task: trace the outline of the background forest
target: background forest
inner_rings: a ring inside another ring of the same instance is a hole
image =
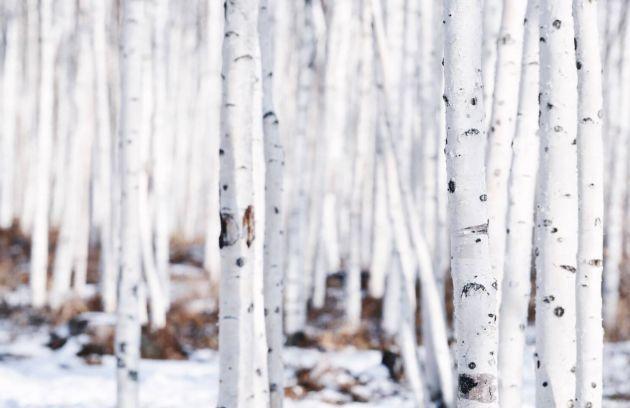
[[[630,1],[617,0],[0,0],[0,407],[328,407],[630,407]]]

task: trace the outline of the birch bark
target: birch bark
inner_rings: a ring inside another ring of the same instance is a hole
[[[453,283],[458,384],[457,404],[461,407],[480,407],[497,406],[497,326],[497,281],[492,272],[489,253],[487,193],[485,183],[484,154],[485,150],[484,101],[481,73],[481,62],[482,5],[480,0],[450,0],[445,3],[444,15],[445,25],[445,52],[444,61],[447,146],[446,157],[448,178],[451,255],[451,267]]]
[[[610,80],[607,84],[610,97],[607,108],[608,128],[608,145],[616,148],[609,148],[608,152],[611,162],[605,227],[606,243],[606,258],[604,263],[603,284],[603,306],[604,326],[611,329],[616,325],[619,294],[620,271],[623,249],[623,212],[624,202],[628,189],[627,177],[628,155],[628,141],[630,137],[630,122],[625,114],[630,108],[630,98],[627,92],[614,89],[619,88],[619,84],[630,84],[630,28],[628,24],[629,16],[627,3],[610,1],[618,5],[611,10],[620,14],[616,31],[618,38],[613,37],[609,40],[615,43],[611,44],[613,52],[618,54],[618,66],[613,53],[609,62],[611,71]],[[619,70],[616,76],[614,70]]]
[[[542,0],[540,19],[540,92],[539,96],[540,128],[540,164],[536,226],[536,354],[536,400],[538,406],[565,406],[574,404],[575,388],[574,368],[576,360],[575,337],[575,282],[578,226],[577,201],[577,163],[576,148],[577,126],[577,77],[574,47],[574,33],[571,3]]]
[[[35,204],[32,235],[32,240],[30,278],[31,300],[34,307],[43,307],[46,300],[46,289],[48,258],[48,240],[49,218],[50,188],[50,176],[52,141],[53,117],[53,92],[54,88],[53,79],[56,44],[55,30],[53,26],[52,7],[52,0],[41,0],[40,5],[40,45],[41,49],[40,60],[39,99],[36,162],[35,166],[37,199]]]
[[[0,140],[0,154],[2,158],[0,162],[0,228],[8,228],[12,225],[14,216],[14,186],[13,181],[15,170],[15,158],[17,114],[17,95],[18,76],[20,68],[19,53],[19,48],[21,40],[20,35],[19,2],[15,1],[6,1],[3,12],[7,20],[6,25],[4,57],[2,73],[2,97],[1,106],[2,124]]]
[[[255,213],[263,210],[256,206],[254,178],[254,136],[257,132],[254,114],[256,106],[261,107],[254,99],[256,82],[260,76],[255,71],[260,68],[256,61],[259,53],[257,31],[258,8],[255,0],[240,0],[225,3],[225,17],[223,53],[223,117],[220,152],[220,204],[221,232],[219,240],[222,266],[219,317],[220,326],[219,339],[220,362],[219,381],[219,406],[232,407],[269,406],[268,390],[257,388],[258,379],[266,374],[267,367],[260,364],[257,353],[256,319],[263,320],[263,305],[257,302],[255,275],[257,258],[255,251],[256,245],[256,236]]]
[[[525,26],[522,68],[516,124],[516,131],[513,142],[512,165],[509,183],[509,190],[505,262],[504,266],[505,274],[502,285],[503,295],[500,303],[499,324],[499,387],[500,402],[502,406],[521,406],[523,391],[523,357],[525,342],[525,332],[528,322],[528,310],[531,288],[531,264],[535,195],[539,148],[538,129],[538,111],[539,65],[538,42],[539,0],[529,0],[528,5]]]
[[[602,406],[602,362],[603,340],[601,287],[603,267],[603,222],[604,214],[602,118],[603,114],[602,69],[599,45],[598,12],[598,1],[573,0],[573,12],[575,20],[576,56],[576,66],[578,73],[578,129],[577,148],[578,162],[579,228],[576,288],[576,330],[577,352],[576,377],[576,401],[579,408],[598,408]]]
[[[274,0],[260,0],[258,29],[260,37],[262,72],[262,113],[266,167],[265,178],[265,206],[264,281],[265,323],[268,347],[267,360],[269,375],[270,408],[279,408],[283,406],[284,392],[284,368],[282,360],[282,351],[284,342],[283,329],[284,258],[283,249],[284,238],[283,209],[283,178],[284,154],[279,135],[279,124],[275,111],[273,90],[274,80],[274,52],[275,46],[273,13]]]
[[[486,155],[486,180],[488,192],[488,201],[489,223],[488,229],[492,267],[499,286],[499,302],[501,298],[501,285],[503,276],[506,242],[506,216],[508,201],[508,182],[510,171],[512,155],[512,141],[515,131],[519,84],[521,77],[521,66],[524,26],[523,21],[525,17],[527,2],[522,0],[509,0],[504,3],[503,8],[501,27],[497,47],[497,59],[495,75],[494,94],[492,99],[486,102],[492,104],[492,114],[488,134],[488,143]]]
[[[121,83],[121,97],[119,131],[120,184],[121,188],[120,204],[120,235],[118,301],[115,349],[117,360],[117,408],[131,408],[139,406],[138,395],[138,386],[140,343],[139,298],[141,280],[140,251],[140,234],[138,220],[140,177],[140,153],[139,138],[141,133],[142,119],[141,115],[142,105],[142,81],[141,77],[142,63],[141,57],[144,21],[143,0],[124,0],[122,5],[121,63],[120,67]]]

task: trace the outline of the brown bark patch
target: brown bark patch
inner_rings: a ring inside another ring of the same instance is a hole
[[[255,224],[254,211],[253,206],[249,205],[244,214],[242,223],[245,230],[246,236],[246,243],[249,248],[255,237]]]

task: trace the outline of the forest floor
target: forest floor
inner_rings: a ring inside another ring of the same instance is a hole
[[[5,321],[0,326],[0,406],[8,408],[50,408],[57,407],[90,408],[113,407],[115,402],[115,360],[113,356],[94,353],[91,358],[85,351],[90,337],[85,333],[69,337],[61,347],[52,350],[50,328],[43,325],[26,329]],[[403,381],[394,380],[386,366],[382,364],[383,354],[378,350],[368,350],[347,346],[336,350],[313,348],[288,347],[284,355],[286,366],[286,394],[288,407],[325,407],[342,405],[350,407],[414,407]],[[140,397],[142,407],[162,408],[216,406],[218,375],[218,352],[212,349],[200,349],[190,353],[186,360],[165,360],[143,359],[140,368]],[[605,407],[630,407],[630,342],[607,343],[605,350]],[[525,407],[534,407],[534,378],[533,345],[529,343],[526,355],[525,386]],[[90,320],[100,325],[114,323],[110,316],[92,313]]]
[[[28,307],[28,243],[17,234],[4,234],[0,233],[0,408],[89,408],[112,407],[115,402],[115,360],[112,354],[115,316],[100,312],[100,301],[96,293],[98,259],[91,253],[88,274],[88,292],[69,302],[60,311],[35,311]],[[358,333],[346,332],[343,325],[343,273],[329,276],[326,306],[322,310],[309,312],[309,324],[304,333],[290,338],[284,354],[286,383],[285,393],[288,407],[324,407],[341,405],[351,407],[414,407],[410,393],[401,374],[401,364],[394,345],[384,339],[379,329],[380,301],[364,298],[363,323]],[[214,296],[207,282],[207,276],[200,266],[201,246],[176,246],[172,248],[171,295],[173,306],[167,317],[167,327],[159,330],[143,329],[140,374],[140,398],[142,407],[207,407],[216,405],[218,377],[217,329]],[[604,381],[605,407],[630,407],[630,323],[627,291],[630,286],[625,281],[619,328],[608,336],[610,341],[605,346]],[[526,354],[524,407],[534,407],[533,331],[529,330]]]

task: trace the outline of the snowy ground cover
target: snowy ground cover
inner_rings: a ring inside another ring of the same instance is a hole
[[[99,364],[88,364],[76,354],[81,346],[82,336],[74,337],[58,350],[52,350],[45,345],[49,339],[48,331],[43,328],[29,332],[11,330],[9,324],[1,324],[0,329],[0,407],[13,408],[90,408],[113,407],[115,400],[114,357],[105,355]],[[288,407],[323,407],[343,405],[350,407],[413,407],[410,396],[404,385],[392,380],[386,367],[381,364],[381,352],[376,350],[360,350],[350,347],[337,351],[327,351],[290,347],[285,352]],[[216,405],[218,374],[218,353],[212,350],[198,350],[187,360],[142,360],[140,377],[142,406],[148,408],[211,407]],[[606,407],[630,407],[630,343],[607,344],[605,351],[605,385]],[[534,392],[533,347],[530,343],[527,350],[526,389],[526,407],[533,407]]]

